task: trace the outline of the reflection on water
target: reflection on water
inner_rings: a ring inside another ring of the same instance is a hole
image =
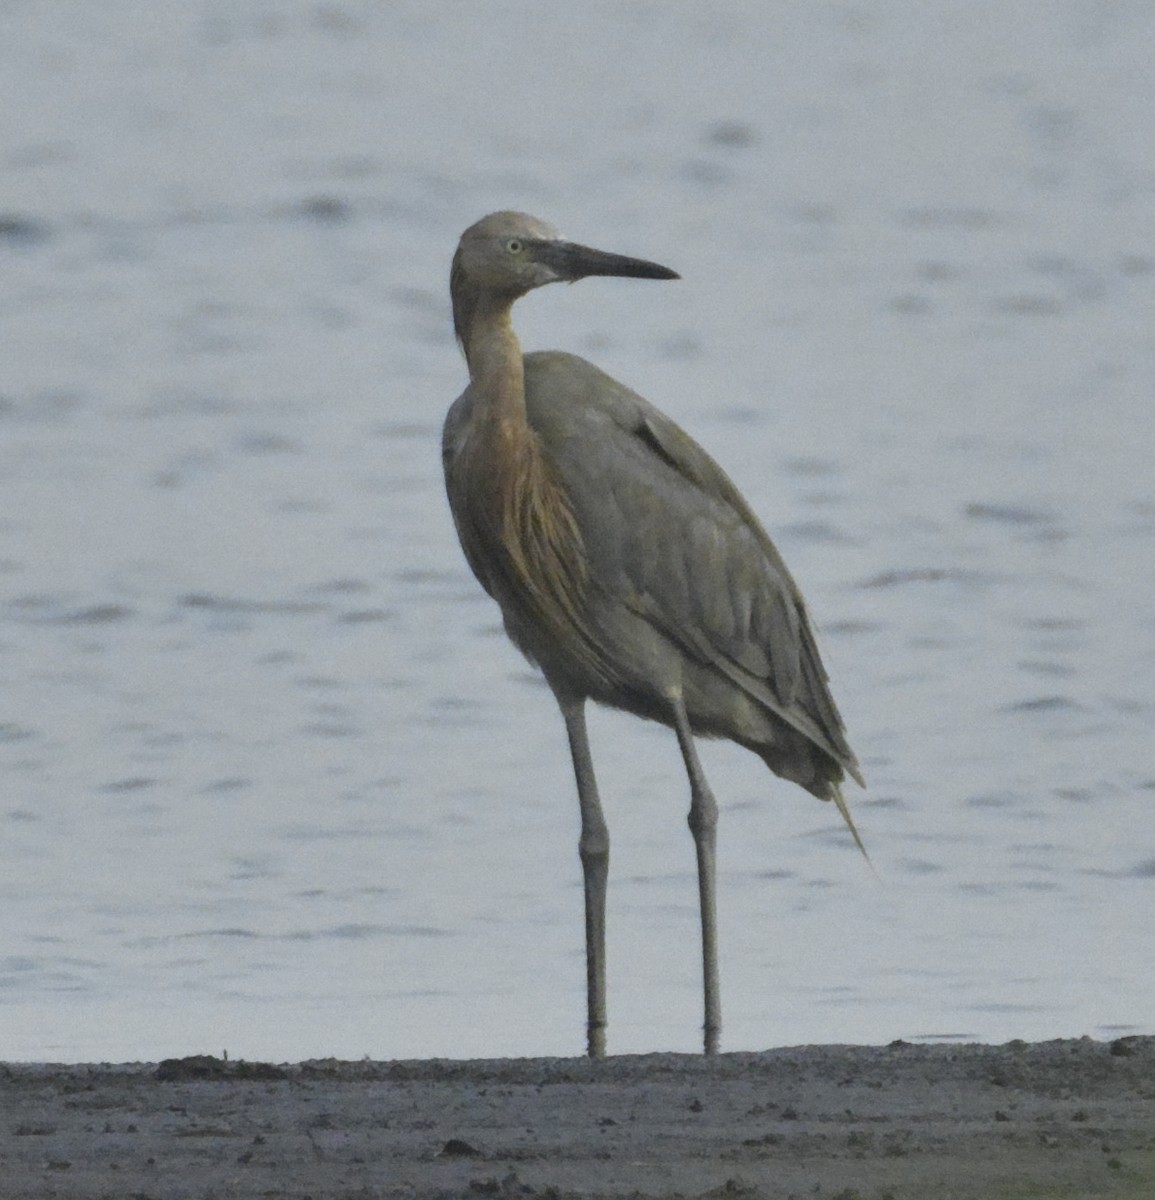
[[[527,343],[577,349],[664,405],[709,447],[763,515],[807,592],[870,790],[850,798],[883,882],[869,876],[833,814],[730,745],[702,747],[719,802],[725,1047],[922,1037],[999,1039],[1150,1030],[1149,914],[1155,877],[1151,580],[1155,575],[1148,139],[1102,138],[1096,114],[1150,109],[1124,72],[1095,69],[1143,42],[1119,15],[1090,37],[1054,18],[1023,63],[990,65],[937,35],[934,19],[839,24],[816,10],[785,31],[758,5],[736,5],[704,42],[692,15],[608,8],[565,36],[576,62],[544,83],[506,78],[480,127],[461,104],[491,54],[488,31],[428,24],[417,9],[348,5],[355,40],[288,4],[283,24],[255,29],[241,16],[152,30],[94,17],[85,43],[109,70],[85,127],[62,142],[50,102],[1,134],[14,208],[0,215],[0,488],[0,771],[0,1059],[156,1058],[206,1049],[253,1057],[536,1054],[579,1052],[584,981],[576,806],[561,724],[545,687],[511,650],[458,552],[439,482],[438,426],[465,373],[451,345],[444,282],[457,232],[487,209],[513,203],[562,222],[574,237],[672,262],[686,282],[663,290],[601,281],[532,298],[517,311]],[[610,950],[611,1049],[695,1048],[699,1040],[695,891],[683,776],[672,734],[615,714],[595,714],[591,732],[612,835]],[[34,98],[92,87],[70,17],[20,30],[6,74]],[[613,29],[637,19],[662,51],[632,55],[630,82],[589,79]],[[577,132],[556,157],[562,100],[605,134]],[[668,64],[682,54],[717,87],[685,89]],[[176,107],[167,73],[196,61]],[[902,106],[889,89],[919,85],[927,104]],[[107,91],[118,77],[153,116]],[[415,129],[386,118],[405,94]],[[461,95],[435,86],[451,62]],[[550,16],[523,36],[550,44]]]

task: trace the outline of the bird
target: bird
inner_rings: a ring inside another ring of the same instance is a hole
[[[688,821],[696,851],[701,930],[704,1052],[717,1053],[721,1030],[715,891],[717,804],[698,758],[694,736],[729,739],[759,755],[773,773],[836,805],[861,853],[867,854],[840,789],[846,776],[865,784],[831,693],[803,596],[752,508],[714,459],[659,409],[585,359],[562,351],[523,353],[511,322],[513,302],[538,287],[600,275],[670,281],[681,277],[667,266],[566,241],[552,226],[523,212],[497,211],[482,218],[463,232],[452,261],[450,284],[454,330],[468,366],[469,384],[447,412],[441,439],[447,499],[465,558],[481,586],[498,603],[511,642],[544,674],[564,720],[577,785],[585,912],[588,1056],[606,1055],[606,900],[610,842],[597,787],[585,716],[588,700],[663,724],[675,732],[691,790]]]

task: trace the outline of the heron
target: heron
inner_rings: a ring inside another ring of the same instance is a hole
[[[564,720],[578,793],[585,915],[588,1055],[602,1058],[606,1049],[606,901],[610,841],[595,778],[585,715],[588,700],[672,727],[691,790],[688,821],[696,852],[701,932],[705,1054],[718,1051],[721,1026],[715,891],[717,804],[699,761],[694,736],[729,739],[760,756],[773,773],[836,805],[858,848],[866,853],[839,786],[847,776],[864,783],[832,696],[804,599],[775,546],[735,485],[704,449],[659,409],[582,357],[558,351],[523,353],[510,319],[513,302],[540,286],[601,275],[670,281],[681,276],[658,263],[598,250],[566,240],[551,226],[523,212],[491,212],[463,232],[451,265],[453,326],[468,366],[469,382],[443,423],[442,455],[448,500],[464,555],[482,587],[498,603],[509,639],[544,675]]]

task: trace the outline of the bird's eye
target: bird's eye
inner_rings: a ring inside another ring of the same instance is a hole
[[[509,253],[516,255],[521,253],[523,249],[523,243],[518,239],[514,238],[507,241],[506,248]]]

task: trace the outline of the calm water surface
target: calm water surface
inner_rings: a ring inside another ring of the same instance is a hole
[[[582,352],[674,414],[724,464],[764,518],[806,591],[869,790],[851,798],[881,880],[873,879],[832,813],[728,744],[703,747],[719,804],[724,1048],[925,1038],[1009,1039],[1151,1031],[1155,676],[1155,434],[1155,195],[1149,53],[1155,18],[1144,4],[775,6],[587,5],[580,21],[548,5],[352,4],[14,5],[1,49],[0,206],[0,1059],[144,1059],[222,1049],[246,1057],[562,1054],[581,1051],[584,978],[576,803],[560,720],[547,691],[511,648],[458,551],[439,481],[439,421],[464,382],[445,299],[449,257],[461,228],[497,206],[532,210],[583,241],[669,263],[684,282],[595,281],[533,295],[517,309],[524,342]],[[671,733],[601,712],[591,730],[611,830],[610,1049],[695,1049],[700,1025],[695,890],[684,777]],[[505,70],[510,22],[518,27],[521,71]]]

